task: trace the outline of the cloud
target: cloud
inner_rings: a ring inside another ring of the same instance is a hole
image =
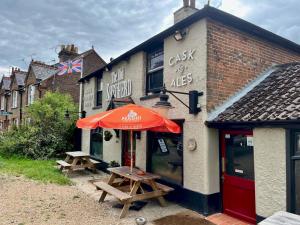
[[[93,46],[102,57],[107,60],[111,57],[116,57],[173,24],[173,12],[182,5],[182,0],[87,0],[83,1],[65,0],[49,0],[45,1],[35,0],[1,0],[0,15],[0,67],[8,69],[12,64],[25,69],[32,58],[50,63],[57,59],[57,53],[61,44],[69,44],[74,43],[82,51],[89,49]],[[221,9],[240,17],[299,43],[300,23],[300,16],[298,12],[300,5],[300,1],[296,0],[223,0]],[[197,4],[200,9],[208,1],[198,0]],[[219,0],[212,0],[212,4],[217,5]]]

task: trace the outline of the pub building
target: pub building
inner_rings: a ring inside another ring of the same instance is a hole
[[[169,197],[182,205],[205,215],[222,212],[253,223],[261,220],[281,210],[300,214],[300,130],[299,121],[300,98],[298,93],[300,84],[300,53],[299,45],[239,18],[209,6],[198,10],[193,1],[184,1],[184,6],[174,13],[174,25],[142,43],[113,60],[101,69],[79,80],[83,83],[83,101],[81,110],[85,111],[87,116],[131,103],[165,111],[167,117],[180,125],[182,129],[182,134],[143,132],[136,132],[134,140],[134,163],[136,167],[161,176],[161,181],[176,188]],[[82,151],[87,152],[95,159],[101,161],[103,165],[130,165],[130,144],[128,131],[99,129],[82,131]]]

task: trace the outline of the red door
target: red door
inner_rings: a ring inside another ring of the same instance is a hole
[[[255,192],[254,169],[253,144],[253,136],[252,131],[224,131],[222,134],[222,177],[223,199],[223,208],[224,212],[230,215],[254,224],[256,223],[255,200]]]

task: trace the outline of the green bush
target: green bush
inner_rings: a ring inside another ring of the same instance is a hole
[[[30,105],[26,111],[26,117],[31,118],[30,124],[12,128],[0,137],[0,154],[5,156],[20,155],[35,159],[47,159],[55,157],[58,157],[66,151],[73,150],[72,138],[75,130],[75,121],[78,115],[72,113],[70,119],[65,119],[65,112],[68,108],[69,111],[78,111],[78,110],[71,97],[64,94],[47,92],[43,98],[36,101],[31,105]]]

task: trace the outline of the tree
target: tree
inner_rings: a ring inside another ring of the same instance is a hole
[[[30,124],[24,125],[18,128],[15,128],[2,136],[0,140],[0,152],[3,152],[11,154],[19,154],[36,159],[46,159],[60,156],[62,154],[66,151],[73,150],[72,138],[75,130],[75,122],[78,117],[76,113],[70,115],[70,119],[65,119],[65,111],[68,110],[72,112],[78,111],[76,105],[73,101],[70,95],[63,94],[56,92],[47,92],[43,98],[37,100],[26,109],[26,117],[30,119]]]

